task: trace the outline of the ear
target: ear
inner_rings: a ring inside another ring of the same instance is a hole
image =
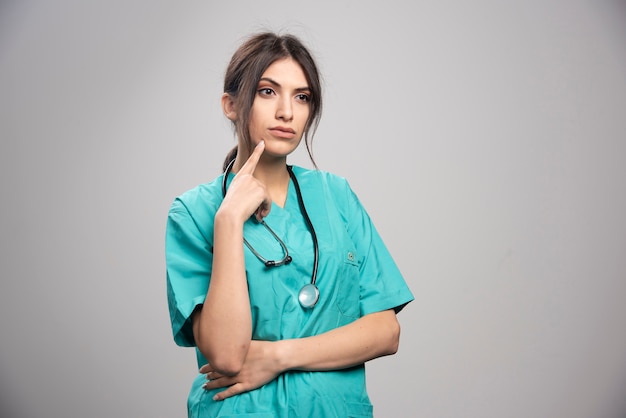
[[[234,122],[237,118],[235,103],[231,95],[224,93],[221,99],[222,108],[225,115],[228,119]]]

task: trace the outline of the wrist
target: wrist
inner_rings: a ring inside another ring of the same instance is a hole
[[[241,216],[235,215],[232,211],[226,210],[221,206],[217,211],[215,215],[214,221],[215,227],[218,227],[232,229],[242,229],[245,221]]]
[[[280,340],[275,342],[275,348],[274,353],[275,357],[275,361],[281,373],[289,370],[294,368],[295,364],[293,360],[292,340],[286,339],[288,340]]]

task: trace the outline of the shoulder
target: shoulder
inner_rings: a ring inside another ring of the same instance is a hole
[[[357,197],[346,178],[326,171],[307,169],[299,167],[293,167],[294,172],[302,190],[303,195],[309,196],[308,204],[312,203],[324,206],[328,210],[333,210],[337,213],[347,222],[352,218],[355,211],[361,211],[361,206]]]
[[[170,215],[177,213],[188,213],[193,218],[200,216],[212,216],[218,209],[223,199],[222,188],[222,175],[209,182],[201,184],[193,188],[188,190],[174,198],[173,202],[170,208]]]
[[[303,186],[312,187],[320,187],[334,193],[350,191],[350,187],[346,178],[337,175],[326,171],[320,170],[309,169],[297,166],[293,166],[293,171],[297,179]]]

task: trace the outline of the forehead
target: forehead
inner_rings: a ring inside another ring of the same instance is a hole
[[[299,63],[291,58],[285,58],[273,62],[264,72],[261,78],[268,78],[276,82],[282,86],[287,86],[300,88],[309,86],[303,70]]]

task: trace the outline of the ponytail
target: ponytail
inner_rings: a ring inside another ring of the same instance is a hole
[[[225,159],[223,165],[223,171],[226,171],[226,169],[231,162],[236,158],[237,154],[238,147],[236,146],[230,150]]]

